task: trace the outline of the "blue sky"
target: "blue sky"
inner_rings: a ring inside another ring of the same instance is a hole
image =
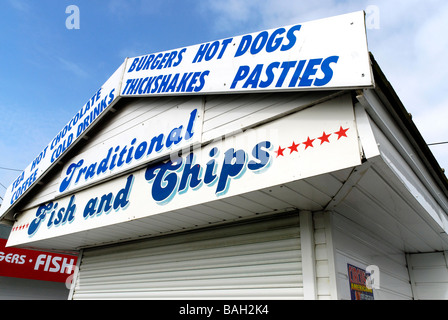
[[[206,0],[41,0],[0,0],[0,197],[20,172],[1,168],[25,169],[32,161],[120,65],[128,57],[163,51],[272,28],[370,8],[377,9],[379,20],[368,31],[369,48],[373,53],[428,143],[448,141],[448,126],[442,121],[448,117],[448,99],[446,95],[448,71],[445,60],[448,50],[448,2],[444,0],[382,0],[374,1],[352,0],[319,0],[315,1],[295,0],[228,0],[224,1]],[[80,29],[66,29],[66,7],[74,4],[80,9]],[[431,147],[441,166],[448,169],[448,144]]]

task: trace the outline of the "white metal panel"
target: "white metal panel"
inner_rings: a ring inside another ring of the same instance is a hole
[[[333,225],[332,231],[333,235],[333,242],[335,253],[335,267],[337,275],[338,295],[338,299],[350,299],[350,288],[347,271],[347,264],[351,264],[363,269],[370,265],[374,265],[379,267],[380,275],[380,289],[374,289],[374,296],[375,300],[407,300],[412,299],[412,292],[410,284],[408,270],[406,264],[405,253],[391,246],[383,239],[371,233],[362,226],[355,223],[345,218],[339,214],[334,214],[332,219]]]
[[[400,129],[396,122],[373,90],[363,90],[363,98],[359,101],[364,104],[369,114],[374,122],[372,129],[378,142],[382,157],[397,177],[413,196],[413,201],[418,201],[422,207],[426,210],[426,214],[421,214],[428,224],[432,224],[437,233],[444,232],[446,242],[446,232],[448,229],[448,202],[438,182],[430,173],[431,168],[426,165],[419,151],[412,142],[413,138],[408,136],[409,134]]]
[[[414,298],[420,300],[434,300],[432,299],[444,300],[448,299],[448,268],[446,252],[432,252],[434,253],[410,254],[407,257],[412,286],[414,294]]]
[[[337,293],[335,267],[331,225],[331,219],[330,212],[319,212],[313,214],[314,230],[315,256],[316,262],[316,280],[317,286],[316,288],[318,300],[324,300],[337,299]]]
[[[203,142],[240,132],[246,129],[297,111],[332,98],[340,94],[339,92],[304,92],[302,93],[286,93],[266,94],[232,95],[214,95],[206,97],[205,105],[203,135]]]
[[[302,273],[300,243],[299,216],[296,214],[272,218],[191,232],[106,247],[85,250],[82,260],[73,296],[74,299],[243,299],[303,299]]]

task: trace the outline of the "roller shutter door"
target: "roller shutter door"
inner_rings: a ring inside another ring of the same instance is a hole
[[[72,299],[299,299],[303,298],[302,271],[298,214],[241,223],[206,229],[199,231],[183,233],[112,246],[90,249],[84,251]]]

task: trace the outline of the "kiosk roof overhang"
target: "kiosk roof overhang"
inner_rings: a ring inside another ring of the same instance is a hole
[[[374,87],[374,78],[372,73],[367,43],[364,10],[352,13],[253,33],[158,53],[149,54],[127,59],[67,124],[40,154],[7,189],[0,211],[0,220],[13,220],[13,211],[26,195],[33,191],[36,185],[41,184],[44,177],[58,165],[69,151],[87,136],[92,127],[97,125],[107,113],[112,112],[121,99],[135,97],[166,96],[268,92],[363,89]],[[86,111],[95,107],[95,112],[93,116]]]
[[[388,119],[392,119],[407,143],[411,145],[422,165],[416,170],[422,172],[420,178],[442,208],[446,210],[446,200],[448,196],[448,180],[391,85],[387,80],[373,56],[366,51],[368,67],[361,77],[363,82],[351,82],[346,84],[324,85],[320,87],[304,86],[300,91],[332,91],[329,96],[333,97],[344,92],[350,93],[369,106],[365,109],[386,134],[393,131],[382,113],[367,101],[369,92],[374,92],[387,112]],[[152,55],[147,55],[127,60],[87,103],[80,111],[79,118],[87,106],[96,104],[105,106],[102,111],[55,160],[42,168],[28,188],[11,204],[2,210],[0,220],[15,220],[23,205],[37,191],[42,189],[47,178],[68,159],[74,155],[88,137],[93,135],[120,107],[136,98],[154,96],[150,94],[138,94],[144,83],[149,82],[148,76],[133,76],[139,67],[142,72]],[[295,209],[315,211],[325,210],[329,208],[338,209],[331,199],[340,198],[340,205],[352,205],[350,197],[345,198],[341,193],[342,188],[348,180],[354,190],[361,182],[372,198],[378,197],[376,189],[369,189],[362,178],[366,172],[372,173],[371,177],[381,185],[394,185],[398,181],[386,176],[391,171],[383,162],[372,159],[372,164],[366,164],[339,172],[331,173],[276,187],[270,189],[285,188],[300,193],[298,188],[302,183],[313,186],[314,194],[317,198],[312,198],[312,205],[307,201],[297,204],[292,208],[287,200],[278,198],[284,204],[275,210],[280,211]],[[94,237],[93,231],[61,237],[29,244],[44,248],[72,250],[117,240],[115,236],[120,234],[120,229],[125,230],[129,227],[138,230],[137,224],[146,221],[136,220],[123,225],[107,227]],[[240,64],[234,71],[229,81],[225,81],[227,86],[226,90],[218,90],[214,84],[211,89],[194,91],[195,87],[191,86],[191,92],[183,92],[165,93],[161,95],[184,95],[233,94],[238,93],[251,94],[265,92],[283,92],[292,90],[283,88],[251,90],[240,91],[251,74],[262,62],[258,61],[251,65],[247,62]],[[410,240],[409,251],[446,250],[446,234],[442,223],[435,223],[429,218],[422,219],[424,212],[420,205],[411,199],[407,199],[414,209],[413,220],[417,226],[419,221],[425,221],[420,230],[412,230],[420,233],[422,238],[427,235],[430,240],[424,240],[419,244]],[[185,59],[189,48],[160,53],[160,61],[165,58],[174,66],[181,56]],[[236,38],[235,42],[222,40],[217,43],[217,53],[223,52],[221,59],[225,58],[223,48],[234,44],[241,44],[249,41],[248,35]],[[202,59],[206,60],[207,52],[216,42],[194,46],[192,60],[197,59],[197,53],[204,51]],[[339,188],[325,192],[318,192],[329,187],[321,179],[339,181]],[[291,29],[290,37],[298,31],[302,32],[305,28],[303,23],[300,28],[293,26],[283,29],[286,36]],[[260,200],[270,190],[259,190],[246,195]],[[208,74],[197,73],[197,83],[205,87]],[[304,67],[312,58],[301,60],[282,59],[281,61],[295,61],[296,68],[304,60]],[[337,65],[339,60],[331,59],[324,64],[328,73],[331,65]],[[217,208],[227,204],[222,199],[211,203]],[[326,59],[314,56],[316,65],[322,66]],[[398,149],[403,159],[409,159],[406,149]],[[241,86],[240,90],[229,90],[229,83]],[[279,34],[283,30],[278,29],[266,31],[266,34]],[[154,230],[155,234],[179,231],[178,230]],[[180,213],[173,211],[165,214],[167,219]],[[186,77],[195,77],[195,73],[178,72]],[[292,64],[288,64],[279,70],[293,70]],[[262,40],[261,32],[250,35],[252,40],[258,36]],[[360,18],[358,13],[353,16],[347,15],[341,21],[355,17]],[[146,223],[156,222],[158,218],[150,217]],[[200,213],[203,208],[195,207],[190,209]],[[237,45],[235,50],[243,51],[245,47]],[[269,63],[273,68],[283,64],[278,64]],[[321,56],[329,58],[337,55],[323,55]],[[402,226],[403,230],[409,231],[408,226]],[[399,240],[391,238],[395,242],[399,245]],[[319,21],[309,24],[316,26]],[[365,25],[361,34],[365,35]],[[392,142],[397,137],[389,137]],[[159,55],[154,53],[153,60]],[[335,75],[337,70],[330,69]],[[397,200],[404,200],[397,195]],[[232,57],[237,54],[233,50]],[[289,81],[295,76],[291,74]],[[136,230],[135,236],[140,236]],[[371,188],[378,188],[377,184]],[[152,69],[150,64],[148,70]]]

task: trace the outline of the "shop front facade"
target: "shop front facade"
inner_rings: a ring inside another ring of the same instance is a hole
[[[7,246],[77,252],[78,257],[69,299],[444,299],[448,297],[447,238],[448,184],[442,171],[367,47],[363,11],[352,14],[222,40],[196,46],[128,59],[44,150],[39,160],[7,190],[8,208],[2,208],[2,221],[13,225]],[[305,41],[314,38],[331,42],[330,52],[316,42]]]

